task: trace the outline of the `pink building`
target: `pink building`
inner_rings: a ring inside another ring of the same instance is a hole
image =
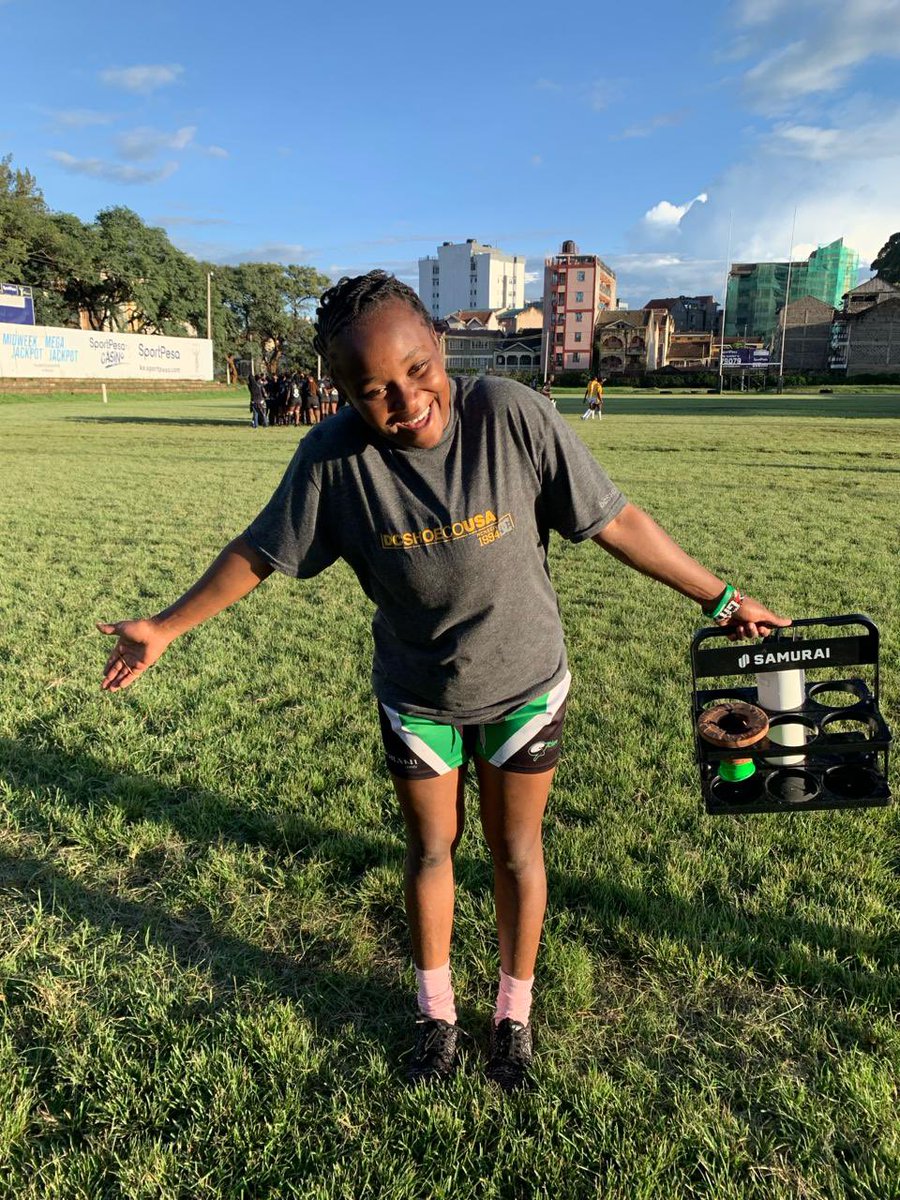
[[[564,241],[559,254],[545,261],[543,326],[544,338],[542,365],[545,377],[567,371],[590,371],[594,330],[599,312],[616,308],[616,275],[597,255],[581,255],[573,240]]]

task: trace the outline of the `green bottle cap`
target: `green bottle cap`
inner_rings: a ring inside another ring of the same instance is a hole
[[[740,782],[753,776],[757,770],[752,760],[737,762],[725,760],[720,763],[719,770],[719,777],[728,782]]]

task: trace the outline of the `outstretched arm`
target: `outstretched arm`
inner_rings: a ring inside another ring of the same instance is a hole
[[[646,513],[633,504],[629,504],[593,538],[595,542],[624,563],[702,605],[708,605],[724,592],[726,584],[689,555]],[[791,619],[779,616],[751,597],[745,596],[740,607],[725,627],[731,636],[742,638],[764,636],[775,628],[791,625]]]
[[[175,603],[151,618],[108,623],[99,621],[96,626],[102,633],[117,636],[117,642],[106,663],[101,684],[102,690],[118,690],[133,683],[139,675],[156,661],[175,638],[226,608],[249,593],[272,572],[272,567],[241,535],[226,546],[200,579]]]

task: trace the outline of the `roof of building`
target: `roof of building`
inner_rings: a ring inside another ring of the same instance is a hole
[[[598,313],[594,326],[613,326],[620,324],[635,327],[642,327],[646,326],[654,311],[659,311],[645,309],[636,310],[609,310]]]
[[[789,314],[793,310],[819,310],[824,317],[826,313],[834,315],[834,307],[825,301],[808,294],[791,301],[787,306],[780,306],[778,310],[779,313],[783,312],[786,308]]]
[[[863,296],[869,294],[896,293],[900,296],[900,288],[877,276],[874,276],[844,294],[849,297]]]
[[[896,319],[900,324],[900,289],[895,289],[898,293],[879,303],[874,303],[856,311],[843,314],[843,319],[860,322],[873,318],[879,320],[883,319],[885,313],[896,311]]]
[[[522,313],[531,309],[542,309],[542,300],[533,300],[520,307],[511,307],[504,309],[494,310],[499,318],[508,318]]]
[[[466,322],[476,320],[480,321],[482,324],[486,324],[492,316],[497,315],[496,310],[486,309],[488,310],[457,310],[449,314],[446,319],[455,318]]]
[[[711,295],[693,296],[681,295],[677,297],[653,298],[644,305],[644,309],[655,308],[663,308],[670,309],[674,306],[687,301],[701,304],[705,303],[710,304],[716,304],[715,298]]]

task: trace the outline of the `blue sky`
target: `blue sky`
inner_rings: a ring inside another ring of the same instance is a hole
[[[732,259],[785,258],[796,205],[795,254],[843,235],[867,263],[900,222],[900,0],[748,0],[692,6],[649,0],[630,9],[585,3],[462,6],[396,3],[194,0],[189,4],[163,0],[142,11],[99,0],[86,9],[67,0],[0,0],[5,62],[0,151],[35,173],[50,205],[90,220],[100,208],[127,204],[193,254],[225,263],[250,259],[309,263],[334,276],[382,266],[416,284],[416,259],[443,241],[473,237],[528,257],[529,295],[540,293],[542,260],[569,236],[618,270],[620,295],[636,306],[654,295],[721,291],[729,224],[733,220]]]

